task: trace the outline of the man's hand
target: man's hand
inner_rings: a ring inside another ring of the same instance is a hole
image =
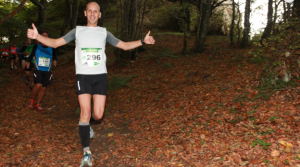
[[[54,67],[55,66],[57,66],[57,61],[55,59],[53,62]]]
[[[27,62],[26,64],[26,68],[29,69],[30,65],[30,62]]]
[[[155,41],[153,37],[152,36],[148,36],[150,35],[150,30],[146,36],[145,35],[144,42],[147,44],[155,44]]]
[[[37,30],[34,24],[32,22],[32,25],[33,29],[28,29],[27,33],[27,37],[31,39],[37,39],[38,34],[39,35]]]

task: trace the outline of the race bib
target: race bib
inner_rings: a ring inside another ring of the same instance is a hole
[[[8,52],[3,52],[3,55],[8,55]]]
[[[39,57],[38,66],[40,66],[49,67],[50,65],[50,58],[44,57]]]
[[[11,49],[11,53],[12,51],[14,54],[15,50],[16,49]]]
[[[83,66],[96,66],[102,64],[103,57],[102,52],[102,48],[81,48],[81,61]]]

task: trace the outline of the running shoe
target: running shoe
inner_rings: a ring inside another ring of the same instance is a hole
[[[13,67],[11,67],[11,70],[13,70]]]
[[[92,167],[92,155],[90,151],[86,151],[88,152],[85,152],[82,160],[80,164],[80,167]]]
[[[95,136],[95,134],[91,126],[90,127],[90,139],[93,139]]]
[[[28,106],[26,107],[31,108],[35,107],[34,106],[35,99],[34,101],[34,99],[30,99],[30,102]]]
[[[34,106],[38,111],[42,111],[44,109],[38,105],[40,104],[35,104]]]
[[[17,66],[15,66],[15,69],[17,69]]]

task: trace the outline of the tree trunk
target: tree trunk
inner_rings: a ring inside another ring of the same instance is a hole
[[[204,44],[206,39],[207,31],[209,27],[210,22],[211,8],[212,7],[211,2],[213,1],[209,0],[203,0],[198,4],[199,16],[200,14],[198,21],[197,35],[196,37],[195,52],[198,53],[203,52],[204,50]]]
[[[39,13],[37,22],[37,26],[40,26],[44,24],[45,22],[46,14],[46,12],[47,2],[48,4],[47,0],[39,0],[41,1],[35,0],[30,0],[31,2],[39,8]]]
[[[277,30],[275,29],[276,27],[277,15],[278,7],[282,1],[283,0],[279,0],[278,4],[277,2],[276,4],[277,0],[274,1],[275,5],[274,17],[273,24],[273,32],[274,32]]]
[[[244,29],[243,38],[241,44],[241,48],[245,48],[248,42],[248,38],[249,38],[248,36],[250,32],[250,11],[251,13],[250,7],[251,3],[250,0],[246,0],[245,10],[244,25]]]
[[[286,4],[287,3],[283,2],[283,11],[284,9],[283,15],[284,23],[288,22],[287,21],[287,17]]]
[[[124,2],[122,20],[121,35],[121,39],[126,42],[128,41],[128,26],[129,14],[130,0],[125,0]]]
[[[269,0],[268,9],[267,24],[264,31],[260,41],[261,45],[262,44],[262,40],[268,38],[270,35],[272,30],[273,16],[273,0]]]
[[[300,17],[300,1],[298,0],[294,0],[293,11],[293,17]]]
[[[291,11],[291,4],[289,3],[287,3],[287,21],[290,21]]]
[[[147,2],[146,4],[147,0],[144,1],[142,16],[141,24],[140,31],[140,38],[142,38],[143,30],[143,24],[144,16],[146,8]]]
[[[233,37],[234,33],[233,35],[234,31],[234,27],[235,15],[235,4],[234,0],[232,0],[232,11],[233,11],[232,15],[232,19],[230,33],[230,39],[231,45],[234,45]]]
[[[66,0],[67,11],[66,11],[67,13],[65,15],[65,20],[63,26],[62,25],[60,36],[63,36],[64,35],[67,28],[69,24],[72,17],[72,5],[71,0]]]
[[[79,6],[80,1],[78,0],[72,0],[72,17],[70,23],[70,29],[74,29],[76,27],[78,14]]]
[[[240,25],[241,17],[240,8],[240,4],[237,4],[238,9],[237,7],[238,17],[237,27],[238,33],[237,31],[238,40],[238,44],[240,44],[240,36],[241,32]]]
[[[134,39],[136,28],[136,20],[137,4],[137,0],[125,0],[123,10],[124,10],[123,14],[121,32],[121,40],[126,42],[127,41],[132,41],[136,39]],[[129,61],[130,59],[133,60],[136,58],[136,50],[131,50],[129,51],[121,51],[120,55],[118,56]]]
[[[106,18],[106,13],[107,5],[108,1],[106,0],[100,0],[100,4],[99,2],[100,7],[101,17],[98,22],[98,26],[99,26],[103,27],[105,18]]]

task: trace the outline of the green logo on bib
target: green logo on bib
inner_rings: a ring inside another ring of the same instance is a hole
[[[101,63],[95,62],[94,61],[94,66],[95,66]]]

